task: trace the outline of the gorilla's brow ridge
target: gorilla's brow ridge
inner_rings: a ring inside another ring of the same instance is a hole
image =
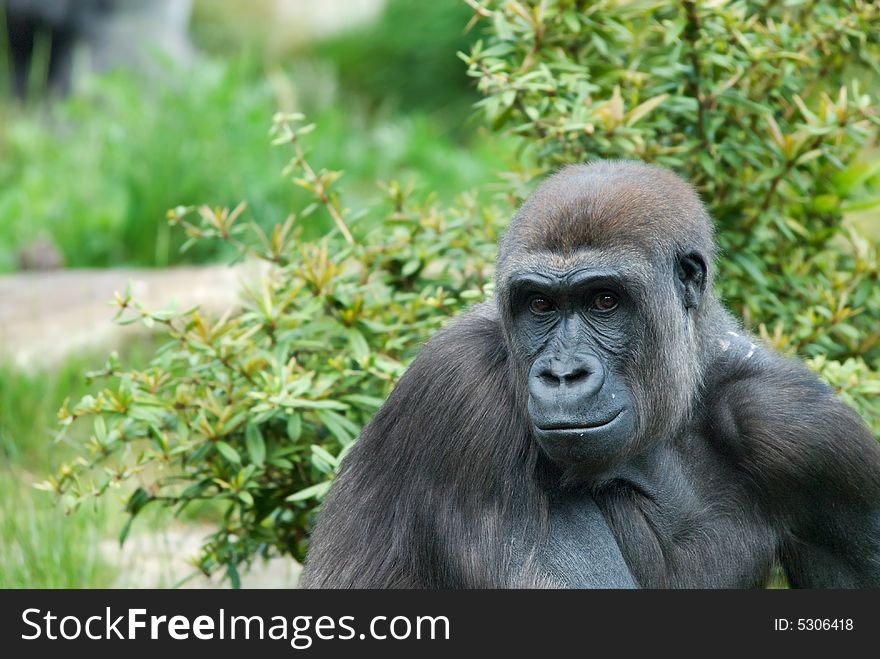
[[[541,271],[522,271],[514,274],[510,279],[510,285],[517,290],[532,287],[539,289],[564,290],[587,288],[600,284],[612,284],[621,288],[627,288],[628,278],[615,269],[605,268],[584,267],[574,270],[558,270],[544,267]]]

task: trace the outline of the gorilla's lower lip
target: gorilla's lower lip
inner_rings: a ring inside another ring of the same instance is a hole
[[[612,424],[622,415],[625,410],[620,408],[610,419],[595,424],[582,426],[568,425],[563,425],[535,426],[540,432],[560,432],[569,433],[593,431],[606,427]]]

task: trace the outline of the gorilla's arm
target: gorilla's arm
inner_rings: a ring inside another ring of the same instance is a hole
[[[880,446],[855,412],[834,397],[833,393],[802,365],[765,356],[755,365],[744,366],[728,381],[716,411],[716,424],[722,429],[726,445],[760,490],[760,500],[773,503],[772,514],[780,519],[783,530],[779,556],[792,587],[880,587]]]
[[[550,501],[538,483],[537,452],[511,382],[505,344],[493,307],[484,304],[436,335],[415,360],[344,461],[331,492],[322,507],[307,562],[303,585],[307,587],[400,587],[433,588],[550,586],[599,587],[632,587],[634,582],[606,523],[589,494]]]

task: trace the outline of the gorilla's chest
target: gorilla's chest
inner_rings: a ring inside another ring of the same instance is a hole
[[[625,473],[598,492],[597,502],[607,518],[624,556],[637,582],[643,587],[718,588],[747,588],[764,586],[775,560],[777,540],[774,529],[762,515],[747,488],[720,464],[708,464],[710,456],[690,454],[685,461],[667,455],[659,467],[647,472]]]

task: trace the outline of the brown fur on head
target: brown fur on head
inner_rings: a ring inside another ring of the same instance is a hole
[[[513,219],[501,244],[498,269],[503,271],[506,259],[511,255],[539,251],[568,257],[585,248],[632,247],[651,259],[679,252],[700,251],[710,262],[714,255],[713,231],[709,217],[692,187],[672,171],[635,161],[597,161],[593,163],[567,166],[541,184],[525,202]]]
[[[634,333],[625,375],[634,394],[640,419],[632,450],[639,450],[656,437],[669,433],[688,417],[703,377],[702,344],[711,331],[716,302],[711,292],[712,264],[715,250],[711,220],[693,188],[676,174],[659,167],[633,161],[599,161],[588,164],[567,166],[541,184],[516,213],[500,245],[496,274],[497,304],[505,325],[509,344],[515,353],[519,351],[508,330],[511,326],[509,281],[517,271],[549,269],[563,272],[583,264],[614,269],[626,276],[641,313],[642,322]],[[676,290],[676,269],[682,257],[697,254],[707,266],[705,292],[697,309],[685,309]]]

